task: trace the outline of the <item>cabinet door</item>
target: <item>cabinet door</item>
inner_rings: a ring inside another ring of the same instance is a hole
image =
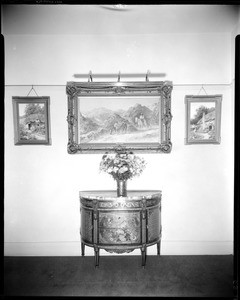
[[[87,242],[92,243],[93,241],[93,214],[92,210],[86,209],[82,207],[81,210],[81,235],[82,239],[86,241]]]
[[[140,212],[124,211],[119,211],[115,211],[107,212],[99,212],[99,244],[139,244],[141,241]]]
[[[147,242],[149,243],[153,242],[159,238],[160,236],[161,221],[160,208],[158,207],[154,207],[156,208],[148,209],[147,222]]]

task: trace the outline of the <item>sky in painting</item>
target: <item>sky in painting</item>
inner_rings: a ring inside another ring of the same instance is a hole
[[[25,110],[26,106],[30,103],[19,103],[18,110],[19,108],[19,115],[20,117],[25,115]],[[41,108],[45,105],[43,104],[39,103],[41,104],[39,104]]]
[[[159,97],[153,96],[143,96],[137,97],[139,96],[127,97],[121,97],[115,96],[117,97],[80,97],[80,111],[83,113],[90,111],[93,109],[105,107],[106,108],[114,111],[117,110],[122,109],[126,110],[138,103],[139,104],[147,106],[151,106],[153,104],[158,102],[159,101]]]

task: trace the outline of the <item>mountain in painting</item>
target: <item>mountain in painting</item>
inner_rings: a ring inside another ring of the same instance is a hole
[[[96,123],[100,125],[102,125],[110,116],[114,114],[115,113],[111,110],[104,107],[99,107],[101,108],[96,108],[86,113],[85,114],[86,117],[91,119],[92,120]]]
[[[85,134],[89,132],[98,130],[99,129],[99,125],[90,118],[86,117],[84,117],[80,112],[79,116],[80,126],[80,134]]]
[[[155,104],[151,105],[151,107],[148,107],[151,109],[152,113],[152,120],[154,124],[158,125],[159,123],[159,103],[153,103]]]
[[[124,114],[127,112],[123,109],[119,109],[114,112],[117,113],[119,116],[124,117]]]
[[[136,127],[132,124],[125,118],[116,113],[114,113],[106,120],[104,128],[109,134],[122,133],[129,133],[135,131],[137,131]]]
[[[149,107],[136,103],[135,105],[126,110],[120,109],[113,110],[103,107],[99,107],[92,110],[84,113],[84,115],[80,113],[79,119],[80,123],[80,140],[87,143],[92,142],[104,142],[109,140],[114,141],[121,137],[122,140],[130,139],[139,139],[140,135],[148,136],[151,135],[156,135],[155,132],[159,123],[159,114],[158,103],[153,104]]]
[[[156,125],[156,123],[155,116],[153,119],[154,113],[154,112],[147,107],[143,105],[139,104],[137,104],[132,107],[130,107],[124,116],[126,118],[133,124],[139,128],[143,128],[151,126]]]

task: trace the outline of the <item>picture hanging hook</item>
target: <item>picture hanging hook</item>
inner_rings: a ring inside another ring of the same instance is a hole
[[[151,71],[147,70],[146,79],[146,81],[149,81],[149,76],[150,72]]]
[[[90,82],[94,81],[92,79],[92,71],[90,71],[89,74],[88,82],[92,81]]]
[[[33,87],[33,84],[27,96],[28,97],[32,90],[34,91],[37,97],[38,97],[38,95]]]
[[[119,70],[118,77],[118,82],[120,82],[120,72]]]

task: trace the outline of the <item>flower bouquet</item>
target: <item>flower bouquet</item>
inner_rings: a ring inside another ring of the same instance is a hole
[[[139,176],[145,168],[146,164],[145,160],[141,157],[137,156],[131,152],[123,152],[125,153],[107,154],[109,153],[104,154],[100,163],[100,170],[109,174],[117,181],[117,196],[127,196],[126,184],[128,179],[132,179],[135,176]]]

